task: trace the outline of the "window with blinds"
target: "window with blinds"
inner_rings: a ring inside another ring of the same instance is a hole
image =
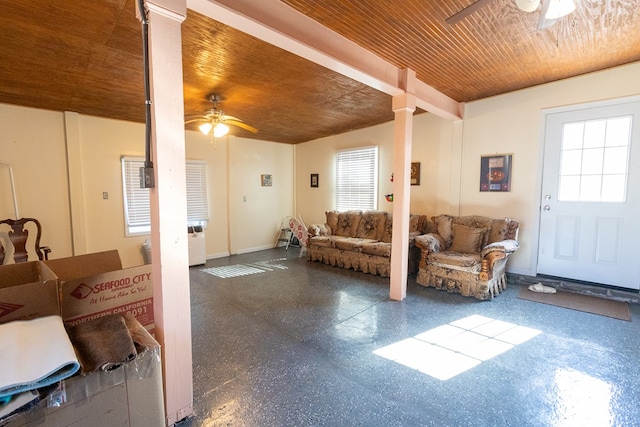
[[[366,210],[377,209],[377,190],[378,148],[374,146],[338,151],[336,158],[336,210],[341,211],[352,210]]]
[[[121,158],[123,179],[124,208],[126,231],[127,236],[134,235],[149,234],[151,225],[149,189],[140,187],[140,168],[144,166],[144,159],[136,157],[128,157],[124,156]],[[187,224],[187,226],[194,226],[199,225],[205,227],[208,220],[208,209],[206,175],[206,162],[201,160],[186,160]]]

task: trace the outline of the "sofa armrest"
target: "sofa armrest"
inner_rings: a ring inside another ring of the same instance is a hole
[[[438,235],[434,233],[428,233],[415,237],[415,245],[421,249],[427,251],[428,253],[441,251],[444,242],[442,238]]]
[[[505,241],[495,242],[488,245],[483,248],[481,254],[482,259],[481,270],[479,274],[480,281],[481,280],[487,281],[493,278],[494,266],[496,262],[507,258],[518,249],[519,243],[514,240],[503,240]]]
[[[495,242],[487,245],[481,250],[481,255],[484,259],[486,255],[493,252],[502,252],[508,254],[515,252],[519,248],[519,243],[515,240],[502,240],[504,241]]]
[[[332,235],[332,231],[330,226],[326,224],[313,224],[308,227],[308,233],[310,237],[317,236],[328,236]]]

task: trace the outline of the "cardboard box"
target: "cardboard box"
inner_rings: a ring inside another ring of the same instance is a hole
[[[57,286],[57,276],[45,265],[39,261],[4,265],[0,266],[0,324],[15,320],[27,320],[44,316],[60,314]]]
[[[155,329],[152,297],[153,287],[151,276],[151,265],[145,265],[123,269],[117,250],[103,252],[44,261],[43,262],[57,277],[59,282],[60,302],[60,310],[63,320],[71,324],[76,324],[110,314],[133,314],[142,325],[153,335]]]
[[[9,423],[10,427],[37,426],[57,427],[76,426],[107,427],[118,426],[142,427],[166,425],[164,411],[164,401],[162,383],[162,371],[160,359],[160,348],[156,347],[141,354],[133,361],[111,372],[97,372],[84,376],[78,375],[62,382],[62,388],[38,404],[35,408],[12,419]]]

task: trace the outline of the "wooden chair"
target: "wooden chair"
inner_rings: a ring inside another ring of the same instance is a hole
[[[36,234],[34,244],[35,250],[39,260],[47,260],[51,249],[47,246],[40,246],[40,242],[42,230],[41,224],[35,218],[21,218],[16,220],[11,219],[7,219],[0,221],[0,225],[7,224],[11,229],[8,233],[9,240],[13,247],[13,256],[15,263],[26,262],[28,261],[27,243],[29,235],[29,231],[25,226],[30,223],[34,224],[36,228]],[[0,239],[0,265],[4,264],[4,260],[6,255],[5,249]]]

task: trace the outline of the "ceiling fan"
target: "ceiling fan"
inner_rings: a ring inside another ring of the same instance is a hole
[[[212,130],[213,132],[212,136],[217,138],[226,135],[229,131],[229,127],[226,125],[231,125],[239,127],[256,134],[259,130],[245,123],[241,120],[235,117],[227,115],[218,106],[221,100],[220,94],[213,94],[208,97],[213,105],[211,109],[203,115],[193,116],[189,116],[185,118],[185,124],[199,122],[203,122],[199,126],[200,131],[207,136]]]
[[[540,6],[540,18],[538,24],[538,30],[548,28],[561,18],[573,12],[576,7],[574,0],[515,0],[515,4],[521,11],[529,13],[536,11]],[[471,4],[445,20],[448,25],[454,25],[467,17],[476,11],[494,1],[495,0],[478,0]]]

